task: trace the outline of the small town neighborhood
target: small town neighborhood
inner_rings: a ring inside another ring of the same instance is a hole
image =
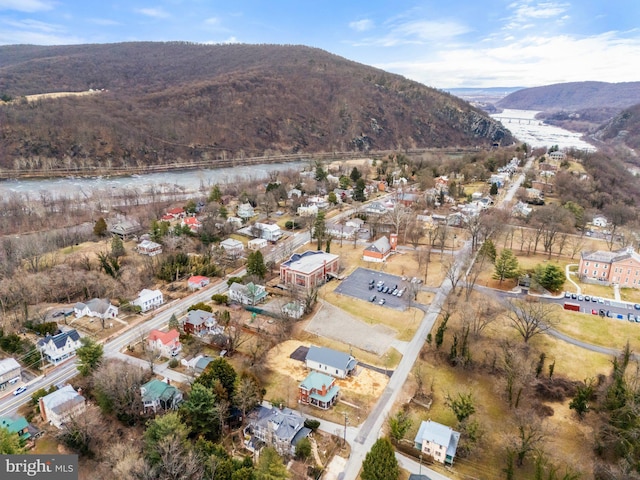
[[[581,348],[606,347],[617,353],[633,337],[631,348],[640,348],[640,259],[637,235],[618,219],[560,205],[553,177],[566,174],[579,181],[585,173],[563,152],[516,150],[483,177],[452,171],[423,180],[410,174],[407,165],[396,158],[385,161],[386,175],[373,175],[379,167],[370,158],[303,171],[293,183],[275,177],[256,186],[262,196],[232,195],[215,185],[205,197],[167,206],[148,226],[123,214],[95,220],[95,241],[74,247],[112,282],[124,282],[136,272],[155,272],[124,295],[89,294],[75,302],[28,307],[40,311],[40,320],[15,333],[17,340],[33,341],[33,354],[10,354],[4,347],[0,364],[0,426],[31,449],[58,442],[90,458],[109,422],[135,425],[139,432],[183,428],[185,437],[219,444],[238,462],[258,460],[270,447],[283,459],[292,478],[356,479],[371,448],[384,436],[409,479],[494,478],[505,468],[532,469],[534,453],[550,466],[576,450],[573,428],[581,439],[594,435],[599,425],[580,423],[587,410],[578,412],[573,401],[584,380],[568,360]],[[503,427],[514,453],[507,462],[489,445],[500,442]],[[554,438],[535,427],[560,415],[565,425]],[[588,359],[583,366],[604,379],[608,362]],[[522,447],[525,427],[542,440],[530,448]],[[484,455],[492,465],[481,478],[472,475]],[[78,422],[88,415],[101,424],[90,431]],[[601,343],[599,325],[605,325],[612,341]],[[493,375],[501,379],[494,387],[488,383]],[[503,415],[509,415],[508,426],[501,426]]]

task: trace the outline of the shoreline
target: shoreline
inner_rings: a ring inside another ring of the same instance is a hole
[[[397,150],[380,150],[382,151],[356,152],[323,152],[302,154],[298,153],[293,154],[227,159],[219,159],[212,161],[205,161],[177,163],[177,162],[158,165],[130,166],[120,167],[93,167],[84,169],[63,167],[44,171],[11,169],[0,168],[0,181],[35,179],[50,179],[75,177],[80,178],[113,177],[127,177],[147,174],[197,170],[201,169],[212,170],[224,168],[245,167],[255,165],[301,162],[350,160],[366,157],[378,159],[397,152]],[[447,154],[461,154],[478,151],[473,146],[464,148],[448,148],[444,149],[432,148],[404,150],[404,153],[409,155],[429,152]]]

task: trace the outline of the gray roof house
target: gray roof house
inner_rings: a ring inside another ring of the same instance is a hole
[[[109,230],[112,235],[119,236],[121,239],[126,240],[136,235],[141,231],[141,226],[137,223],[129,220],[125,220],[120,222],[113,225]]]
[[[65,332],[52,336],[48,335],[38,341],[37,348],[45,359],[51,364],[56,365],[66,359],[75,355],[76,350],[81,346],[80,337],[76,329]]]
[[[85,398],[70,385],[65,386],[39,399],[40,412],[43,420],[61,429],[65,422],[71,418],[83,412],[86,408]]]
[[[109,300],[105,299],[94,298],[86,302],[79,302],[74,305],[74,312],[77,318],[85,316],[93,317],[97,317],[101,319],[114,318],[118,315],[118,308],[112,305]]]
[[[259,406],[247,415],[248,424],[245,428],[245,435],[251,439],[245,441],[246,447],[252,451],[258,451],[265,445],[274,447],[280,455],[291,456],[295,454],[295,448],[298,442],[309,435],[312,431],[304,425],[304,418],[297,412],[288,408],[280,408]]]
[[[0,360],[0,391],[5,389],[10,381],[15,384],[21,377],[21,367],[19,363],[13,358],[8,358]]]
[[[339,378],[345,378],[355,370],[358,362],[354,357],[349,354],[341,352],[325,347],[318,347],[311,345],[305,359],[305,363],[308,368]]]
[[[230,300],[246,305],[255,305],[264,300],[268,296],[264,286],[254,284],[253,281],[246,285],[236,282],[230,285],[228,291],[228,296]]]
[[[460,433],[453,430],[449,427],[433,421],[429,420],[421,423],[419,430],[415,438],[415,447],[425,454],[432,456],[435,460],[447,465],[452,465],[456,452],[460,437]]]

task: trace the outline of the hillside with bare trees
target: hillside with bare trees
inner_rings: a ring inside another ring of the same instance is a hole
[[[225,159],[287,154],[306,154],[322,152],[349,152],[437,147],[463,147],[513,143],[510,132],[483,113],[458,98],[407,79],[309,47],[265,45],[199,45],[183,43],[125,43],[119,44],[42,47],[32,46],[0,46],[0,160],[0,167],[24,172],[63,169],[88,173],[97,168],[126,167],[207,161],[211,167]],[[98,89],[99,94],[27,101],[23,96],[52,92],[78,92]]]

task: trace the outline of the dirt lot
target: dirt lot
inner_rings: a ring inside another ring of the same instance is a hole
[[[288,402],[289,406],[295,405],[297,394],[297,385],[305,379],[309,372],[304,363],[288,357],[301,345],[307,346],[311,345],[294,339],[282,343],[270,350],[266,357],[265,364],[268,369],[277,374],[278,380],[267,386],[266,399],[281,398],[287,388],[289,396]],[[341,387],[340,400],[357,407],[353,419],[359,415],[362,419],[366,418],[366,412],[382,393],[387,384],[388,380],[386,376],[368,369],[358,367],[356,376],[345,379],[337,379],[336,383]],[[334,411],[324,412],[309,406],[309,412],[319,416],[323,413],[327,414],[329,418],[339,422],[343,416]],[[340,402],[333,409],[339,411]]]

